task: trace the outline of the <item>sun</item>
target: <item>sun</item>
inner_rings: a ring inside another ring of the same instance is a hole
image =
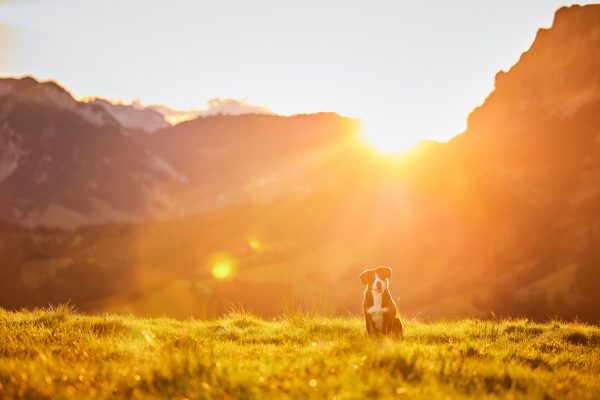
[[[410,151],[421,141],[418,137],[409,135],[400,128],[383,119],[374,119],[370,118],[362,120],[362,135],[367,144],[380,152],[390,155],[401,155]]]

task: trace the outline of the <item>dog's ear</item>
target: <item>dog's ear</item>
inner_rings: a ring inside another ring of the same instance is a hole
[[[387,267],[378,267],[376,271],[379,276],[384,279],[388,279],[391,278],[392,274],[392,272],[391,268]]]
[[[373,277],[374,271],[372,270],[365,270],[360,274],[360,278],[361,282],[365,285],[367,285],[373,281]]]

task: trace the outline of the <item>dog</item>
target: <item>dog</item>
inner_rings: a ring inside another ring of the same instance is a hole
[[[390,294],[388,280],[391,277],[392,269],[387,267],[379,267],[372,269],[363,271],[360,275],[360,280],[366,287],[362,306],[366,325],[367,336],[374,336],[385,335],[399,337],[403,336],[403,325],[399,318],[396,317],[396,305]]]

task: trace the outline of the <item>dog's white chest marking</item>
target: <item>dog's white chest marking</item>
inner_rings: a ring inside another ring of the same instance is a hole
[[[369,307],[367,311],[371,316],[371,318],[377,330],[383,330],[383,315],[387,308],[382,308],[382,294],[375,290],[371,291],[373,298],[373,306]]]

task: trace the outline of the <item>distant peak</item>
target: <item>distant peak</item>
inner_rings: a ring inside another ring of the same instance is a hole
[[[42,81],[28,75],[21,77],[6,77],[0,78],[0,98],[8,96],[19,102],[30,102],[44,104],[74,112],[87,121],[98,126],[115,123],[114,119],[109,116],[105,111],[84,103],[79,102],[62,86],[52,80]]]

